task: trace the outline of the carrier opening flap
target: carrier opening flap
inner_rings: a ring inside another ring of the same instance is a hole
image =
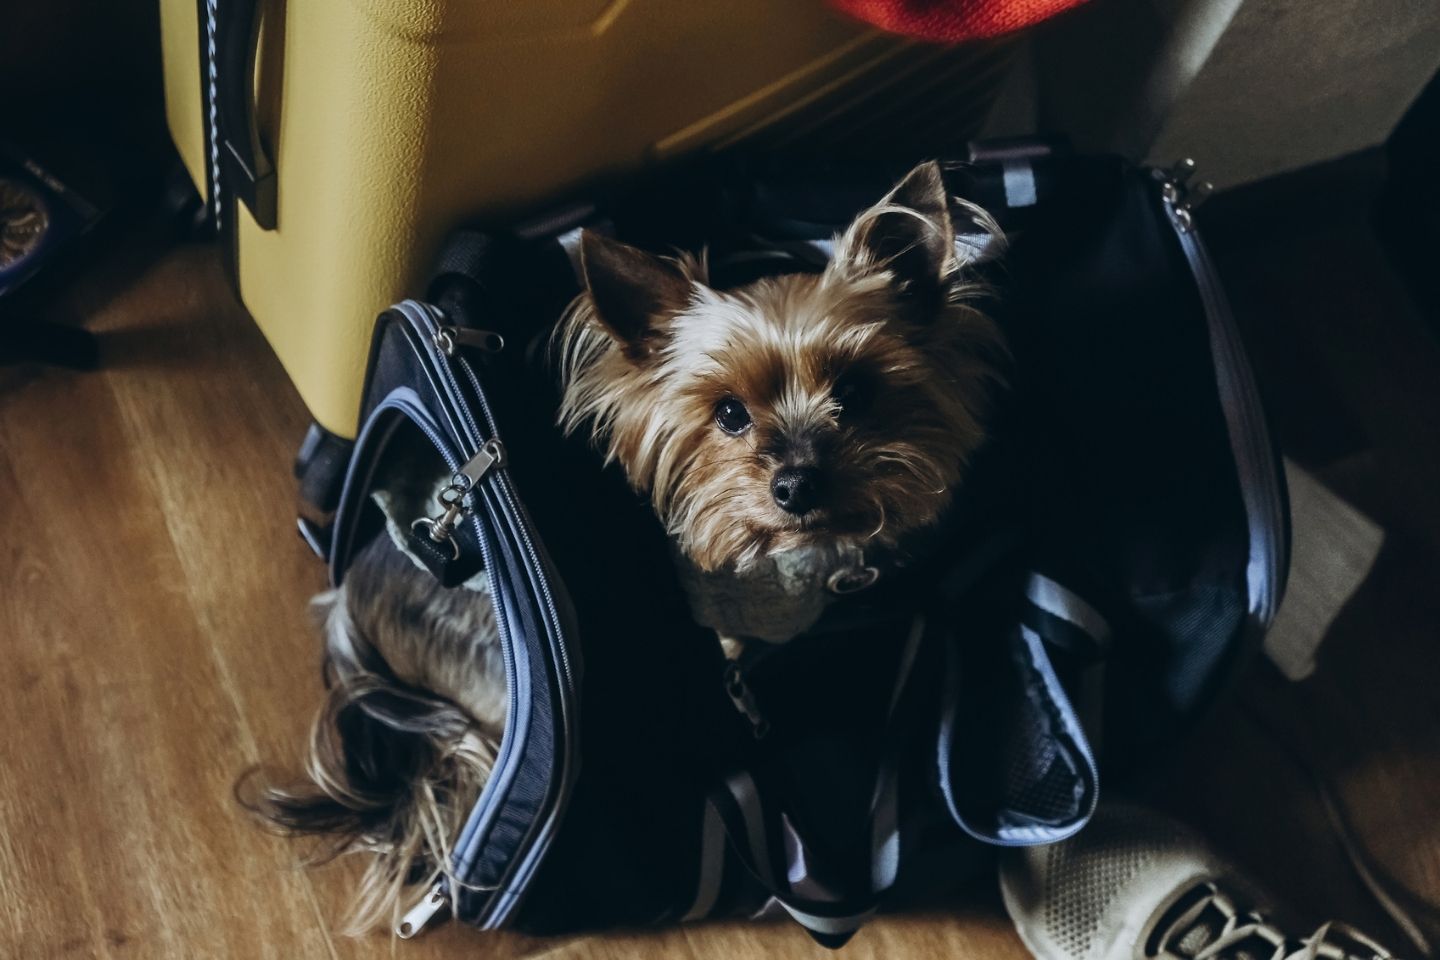
[[[341,583],[353,553],[374,530],[371,494],[381,465],[389,472],[405,469],[394,438],[421,434],[450,470],[455,497],[431,517],[414,518],[438,527],[444,515],[445,535],[436,540],[470,569],[485,571],[504,653],[511,705],[494,770],[456,842],[452,872],[442,881],[457,916],[483,926],[502,926],[514,912],[553,841],[576,776],[580,662],[573,608],[509,475],[510,462],[497,421],[473,367],[462,353],[445,348],[444,316],[432,306],[408,300],[381,314],[373,340],[361,429],[337,511],[331,563],[332,583]]]

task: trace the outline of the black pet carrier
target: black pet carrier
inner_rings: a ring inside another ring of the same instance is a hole
[[[351,454],[302,460],[311,494],[345,466],[333,524],[301,523],[339,584],[359,544],[376,532],[361,507],[395,437],[420,431],[457,473],[451,535],[433,557],[436,574],[448,583],[486,569],[505,648],[512,703],[500,757],[456,847],[452,875],[408,917],[407,935],[442,906],[473,925],[551,932],[785,911],[825,944],[842,944],[874,911],[902,903],[923,862],[963,870],[994,846],[1052,843],[1082,828],[1101,793],[1098,769],[1131,770],[1177,735],[1252,648],[1275,613],[1288,564],[1284,483],[1240,339],[1187,207],[1185,177],[1027,143],[991,144],[945,169],[950,191],[993,212],[1008,237],[1008,250],[985,268],[1012,356],[1008,385],[988,443],[921,561],[833,602],[815,628],[786,645],[754,644],[733,664],[689,615],[664,534],[647,505],[580,440],[565,440],[554,425],[557,391],[543,348],[557,317],[580,288],[575,255],[581,226],[653,249],[707,247],[715,285],[824,267],[832,237],[904,170],[706,168],[506,229],[462,230],[446,252],[425,301],[405,301],[379,317],[358,436]]]

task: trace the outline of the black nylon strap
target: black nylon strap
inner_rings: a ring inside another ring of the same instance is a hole
[[[747,811],[731,791],[719,788],[710,794],[709,801],[723,823],[732,852],[756,884],[778,903],[821,945],[834,950],[843,946],[878,908],[878,893],[834,900],[820,900],[799,896],[791,889],[786,874],[781,835],[778,829],[778,816],[771,813],[757,791],[750,795]]]
[[[440,309],[449,324],[464,327],[483,327],[488,278],[496,267],[498,241],[494,235],[475,227],[461,227],[453,232],[445,243],[427,285],[426,299]]]
[[[475,227],[460,227],[451,233],[442,249],[427,283],[427,299],[431,302],[439,302],[447,284],[459,281],[482,285],[490,269],[497,243],[496,238],[488,232]]]
[[[406,539],[409,551],[421,560],[443,587],[452,588],[463,583],[481,571],[483,563],[479,549],[468,532],[470,528],[467,524],[460,527],[438,542],[429,533],[430,525],[423,524],[409,529]]]

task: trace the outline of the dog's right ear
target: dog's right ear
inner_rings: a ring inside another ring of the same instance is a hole
[[[678,265],[611,238],[585,230],[580,239],[580,257],[587,288],[599,319],[632,360],[640,361],[650,354],[658,342],[661,330],[670,317],[687,307],[695,290],[692,280]]]
[[[934,317],[943,306],[957,265],[949,197],[939,163],[931,161],[916,166],[879,202],[861,213],[839,240],[827,275],[850,279],[887,271],[901,306],[912,319],[924,322]]]

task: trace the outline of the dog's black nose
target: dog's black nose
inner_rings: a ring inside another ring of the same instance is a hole
[[[820,490],[820,472],[812,467],[787,467],[778,471],[772,481],[772,495],[777,504],[787,512],[797,515],[803,515],[813,509],[817,504]]]

